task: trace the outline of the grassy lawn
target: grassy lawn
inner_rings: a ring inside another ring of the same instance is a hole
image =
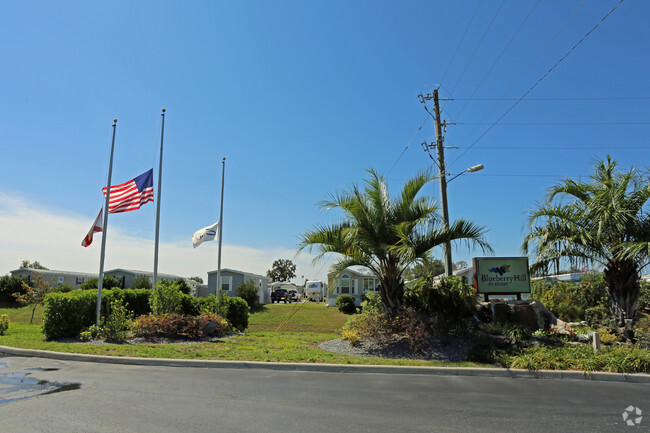
[[[347,316],[341,313],[335,308],[326,308],[323,304],[307,303],[298,308],[299,304],[277,304],[267,305],[250,315],[248,331],[243,335],[231,337],[216,343],[202,343],[185,345],[177,344],[145,344],[139,345],[117,344],[91,345],[93,344],[48,342],[44,341],[40,329],[42,322],[43,307],[37,307],[33,325],[29,323],[32,308],[0,309],[0,314],[8,314],[10,318],[9,330],[0,339],[0,345],[23,348],[100,355],[158,358],[284,362],[384,365],[438,366],[480,366],[475,363],[448,363],[431,361],[394,360],[378,358],[369,358],[341,355],[319,349],[318,344],[325,341],[338,338],[337,330],[346,322]],[[276,332],[279,325],[295,310],[294,315]]]

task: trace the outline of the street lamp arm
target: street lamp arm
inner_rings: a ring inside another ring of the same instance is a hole
[[[482,170],[484,167],[484,165],[483,164],[479,164],[468,168],[460,173],[456,175],[447,181],[447,183],[451,182],[453,180],[458,177],[467,172],[474,172]]]

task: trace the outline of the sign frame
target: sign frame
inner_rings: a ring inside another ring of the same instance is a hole
[[[531,293],[531,284],[528,257],[476,257],[472,259],[473,267],[473,285],[476,293],[484,295],[487,302],[489,295],[516,295],[518,300],[521,300],[521,293]]]

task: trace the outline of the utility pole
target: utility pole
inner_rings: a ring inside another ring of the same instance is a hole
[[[443,227],[446,231],[449,227],[449,221],[447,201],[447,185],[444,155],[444,137],[442,133],[443,124],[446,127],[440,120],[441,115],[440,113],[438,89],[434,89],[433,93],[425,96],[419,94],[419,99],[421,103],[426,104],[426,100],[434,100],[434,113],[436,141],[435,146],[437,150],[437,165],[439,169],[440,191]],[[449,241],[444,243],[445,271],[445,276],[452,276],[451,244]],[[429,144],[423,143],[425,150],[433,160],[433,158],[429,152],[434,146]]]

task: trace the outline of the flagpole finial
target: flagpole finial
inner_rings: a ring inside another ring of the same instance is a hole
[[[165,113],[166,111],[166,109],[164,108],[162,108],[162,112]]]
[[[114,123],[117,123],[117,119],[115,118],[113,119]]]
[[[225,163],[226,158],[224,157],[222,159]]]

